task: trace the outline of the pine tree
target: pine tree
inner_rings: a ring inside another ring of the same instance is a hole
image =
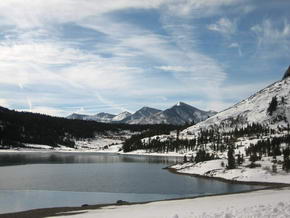
[[[284,160],[283,165],[283,169],[288,172],[290,169],[290,149],[288,148],[286,148],[283,152],[283,158]]]
[[[227,152],[228,158],[228,164],[227,168],[230,169],[235,169],[236,165],[235,163],[234,150],[233,146],[231,146],[233,145],[229,146],[228,153]]]
[[[185,154],[184,156],[183,161],[185,164],[187,162],[187,158]]]
[[[277,108],[278,103],[277,98],[275,95],[272,99],[272,101],[271,101],[267,110],[267,112],[268,112],[271,117],[273,113]]]

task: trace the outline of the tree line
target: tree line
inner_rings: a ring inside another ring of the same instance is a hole
[[[290,141],[289,126],[285,128],[272,129],[267,126],[256,123],[254,123],[239,129],[237,128],[227,132],[221,132],[217,129],[201,129],[197,135],[191,139],[184,139],[179,137],[179,130],[176,131],[175,135],[172,134],[164,138],[156,133],[152,134],[142,134],[136,135],[125,141],[123,148],[125,152],[128,152],[141,149],[150,152],[166,153],[169,152],[180,152],[197,151],[196,156],[190,158],[190,161],[195,162],[201,162],[217,158],[214,153],[227,151],[228,159],[227,168],[232,169],[241,164],[244,160],[244,156],[240,154],[235,154],[235,149],[242,145],[237,143],[237,139],[241,137],[253,138],[258,139],[257,143],[250,145],[246,150],[246,156],[249,156],[254,166],[254,162],[258,160],[263,156],[278,156],[283,155],[284,159],[283,166],[287,171],[290,167],[289,155],[290,153]],[[280,132],[286,132],[286,135],[273,137],[273,134]],[[208,148],[210,148],[212,152],[207,152]]]

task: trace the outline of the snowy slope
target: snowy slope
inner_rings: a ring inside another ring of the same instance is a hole
[[[116,115],[111,114],[107,113],[100,113],[93,115],[86,115],[74,113],[66,117],[69,119],[73,119],[86,120],[91,120],[99,122],[103,122],[107,123],[112,122],[112,120]]]
[[[120,121],[121,121],[132,115],[130,112],[126,111],[122,112],[114,117],[112,120],[113,121],[117,121],[115,122]]]
[[[84,120],[88,117],[90,116],[88,115],[80,114],[74,113],[70,115],[65,118],[72,119]]]
[[[290,77],[288,76],[283,80],[276,82],[237,104],[215,115],[206,120],[195,125],[190,127],[182,132],[183,135],[195,133],[200,129],[217,128],[221,131],[225,131],[232,128],[245,126],[250,123],[256,123],[265,124],[269,125],[273,127],[282,126],[287,127],[290,120]],[[277,108],[271,116],[268,112],[269,105],[273,97],[277,97],[278,103]]]
[[[182,125],[190,123],[197,123],[206,119],[210,117],[215,114],[216,114],[216,112],[210,111],[209,112],[201,110],[189,105],[182,102],[178,103],[172,107],[163,111],[153,115],[144,120],[143,122],[152,124],[165,123],[167,124]]]
[[[98,113],[98,114],[87,117],[87,120],[92,120],[100,122],[104,122],[107,123],[112,121],[112,120],[116,115],[111,114],[107,113],[105,113],[101,112],[103,113]]]
[[[143,107],[130,116],[121,121],[124,123],[133,124],[146,124],[145,120],[152,115],[153,115],[162,111],[154,108],[147,107]]]

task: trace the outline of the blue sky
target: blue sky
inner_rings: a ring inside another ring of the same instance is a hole
[[[13,109],[44,113],[59,116],[65,116],[73,112],[92,114],[105,111],[117,114],[125,110],[133,112],[145,105],[162,109],[168,108],[180,100],[204,110],[222,110],[250,95],[267,85],[280,79],[290,63],[290,1],[286,0],[128,0],[52,0],[48,1],[38,0],[29,1],[19,0],[0,0],[0,105]]]

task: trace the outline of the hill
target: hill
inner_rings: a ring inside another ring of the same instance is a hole
[[[100,136],[104,136],[111,132],[115,132],[126,131],[138,133],[146,131],[151,131],[156,134],[168,132],[177,128],[176,126],[162,125],[131,125],[118,123],[112,124],[108,123],[104,123],[86,120],[77,120],[55,117],[40,114],[27,112],[20,112],[1,107],[0,108],[0,148],[5,146],[12,147],[20,147],[26,144],[36,144],[49,145],[55,147],[62,145],[74,148],[76,140],[87,139],[93,139],[96,135]]]

